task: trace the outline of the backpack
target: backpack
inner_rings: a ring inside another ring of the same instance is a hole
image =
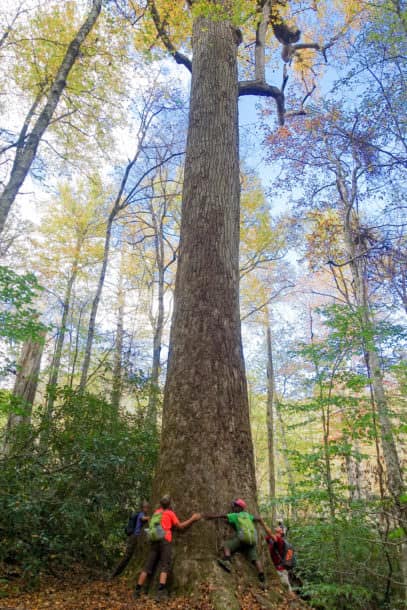
[[[136,512],[138,513],[133,513],[130,517],[127,524],[125,528],[125,533],[129,536],[133,534],[136,527],[137,519],[140,513],[141,512]]]
[[[146,530],[147,536],[150,542],[155,542],[163,540],[165,537],[166,533],[161,524],[162,517],[163,511],[156,513],[154,513],[149,522],[149,526]]]
[[[237,520],[237,532],[239,540],[244,544],[253,545],[257,544],[257,531],[253,521],[248,513],[244,512],[238,513]]]
[[[281,564],[286,570],[290,570],[294,568],[296,564],[296,558],[295,554],[294,549],[290,543],[284,540],[284,546],[282,554],[278,553],[278,548],[276,547],[277,552],[280,556]]]

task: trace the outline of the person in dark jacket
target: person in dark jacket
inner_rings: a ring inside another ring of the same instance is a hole
[[[130,561],[136,549],[138,541],[143,531],[143,526],[149,521],[149,504],[147,501],[143,501],[140,511],[131,515],[128,525],[126,528],[126,532],[128,536],[125,554],[116,567],[110,577],[114,578],[120,575],[124,570]]]
[[[267,534],[265,538],[269,549],[271,559],[273,563],[281,582],[286,589],[287,587],[290,597],[295,598],[296,596],[292,589],[288,571],[284,566],[282,560],[284,553],[284,539],[285,533],[281,523],[275,528],[274,533],[264,522],[262,518],[260,522]]]

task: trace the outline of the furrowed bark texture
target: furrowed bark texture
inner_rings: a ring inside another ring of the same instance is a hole
[[[194,24],[191,96],[183,198],[180,250],[176,281],[174,311],[171,333],[168,369],[164,398],[161,450],[155,483],[155,499],[165,492],[172,494],[175,509],[183,519],[196,509],[203,512],[224,512],[229,510],[231,500],[237,496],[245,498],[251,510],[255,510],[256,496],[253,451],[249,421],[249,410],[242,348],[239,309],[239,207],[240,199],[238,141],[238,113],[237,48],[233,27],[226,21],[213,22],[200,16]],[[220,524],[211,521],[198,523],[177,536],[174,576],[180,589],[196,588],[198,582],[208,579],[210,566],[219,573],[214,559],[225,532]],[[233,602],[229,600],[223,608],[234,608]]]

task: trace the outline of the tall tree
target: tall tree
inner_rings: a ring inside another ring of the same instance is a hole
[[[123,284],[122,266],[123,264],[123,255],[122,258],[119,273],[119,282],[117,292],[117,316],[114,351],[114,357],[112,375],[112,382],[111,401],[113,406],[119,411],[122,392],[123,380],[123,355],[124,333],[124,320],[125,298],[125,292]]]
[[[57,195],[52,200],[51,209],[45,214],[39,229],[39,237],[35,237],[30,240],[30,246],[34,246],[36,253],[32,258],[32,264],[44,285],[50,290],[52,295],[59,294],[58,313],[62,309],[61,317],[55,322],[56,340],[52,359],[48,385],[49,392],[47,410],[48,418],[52,414],[55,392],[59,379],[64,345],[71,309],[75,284],[101,257],[101,238],[103,226],[102,220],[103,210],[102,186],[99,176],[94,175],[88,180],[81,180],[75,185],[63,183],[59,185]],[[52,310],[53,299],[49,299],[48,309]],[[48,315],[52,315],[49,310]]]
[[[94,0],[84,22],[68,45],[66,52],[49,89],[44,106],[35,119],[35,117],[43,100],[42,94],[37,96],[24,120],[23,126],[19,135],[15,148],[16,149],[13,164],[9,178],[0,197],[0,233],[2,232],[10,209],[26,177],[35,158],[39,144],[52,119],[72,68],[79,55],[83,43],[98,19],[102,6],[102,0]]]
[[[276,101],[279,122],[284,123],[286,71],[282,88],[267,84],[265,76],[266,33],[270,25],[281,45],[283,60],[287,63],[304,49],[325,49],[326,45],[311,42],[299,43],[301,32],[283,19],[293,3],[265,1],[249,7],[223,1],[192,2],[192,61],[175,48],[166,28],[170,14],[179,16],[184,9],[180,2],[170,13],[167,6],[151,0],[149,4],[151,16],[162,42],[175,59],[192,71],[189,121],[183,192],[179,258],[177,272],[167,377],[164,396],[163,422],[160,453],[155,486],[156,496],[170,489],[177,504],[197,508],[202,505],[215,512],[223,511],[236,494],[244,496],[253,511],[256,506],[256,490],[246,382],[241,339],[239,303],[239,216],[240,198],[238,132],[238,95],[258,95],[271,97]],[[209,524],[204,537],[198,526],[184,535],[182,556],[177,556],[177,574],[181,585],[191,588],[214,572],[213,551],[217,544],[218,531],[214,524]],[[237,26],[250,19],[256,30],[255,60],[256,67],[254,80],[239,82],[237,54],[242,35]],[[229,586],[220,584],[213,596],[219,608],[236,608],[236,602]],[[213,578],[221,582],[221,575],[216,571]]]
[[[178,234],[178,228],[174,216],[176,199],[179,199],[176,176],[171,179],[166,168],[160,166],[156,176],[152,176],[148,202],[145,210],[141,211],[139,221],[141,235],[137,240],[143,247],[143,258],[148,268],[147,272],[150,276],[150,280],[152,296],[150,311],[150,320],[153,331],[153,348],[150,381],[150,390],[147,411],[147,417],[154,427],[157,425],[157,420],[160,390],[159,382],[162,367],[161,354],[163,338],[167,316],[166,312],[165,299],[172,284],[170,277],[170,268],[176,261]],[[158,150],[158,154],[162,157],[162,151]]]
[[[125,166],[117,191],[110,205],[110,209],[106,223],[103,256],[96,289],[92,302],[83,361],[79,386],[80,390],[84,390],[87,383],[93,344],[96,328],[96,320],[108,266],[111,243],[114,224],[119,216],[133,203],[142,198],[148,176],[161,166],[166,164],[173,158],[178,156],[182,153],[171,151],[162,158],[151,162],[147,142],[147,136],[151,137],[150,146],[154,146],[154,131],[157,127],[157,117],[167,109],[161,98],[161,92],[157,80],[141,98],[140,103],[139,123],[137,133],[135,151],[132,157]]]
[[[405,484],[384,384],[384,376],[377,342],[378,328],[375,305],[369,286],[369,260],[377,247],[373,228],[362,222],[361,199],[371,197],[381,186],[381,180],[392,156],[392,142],[384,146],[382,130],[370,117],[360,116],[358,111],[347,113],[336,107],[329,112],[316,114],[307,125],[308,130],[301,125],[284,137],[284,145],[291,144],[296,140],[296,152],[288,154],[291,168],[302,167],[305,172],[310,171],[315,180],[311,185],[311,200],[325,209],[327,192],[331,193],[331,207],[335,206],[337,227],[330,226],[330,232],[336,236],[333,242],[339,256],[333,260],[329,256],[326,263],[336,268],[347,267],[351,282],[347,282],[346,275],[334,275],[336,285],[342,297],[354,311],[358,319],[368,377],[371,386],[374,410],[377,415],[378,426],[385,465],[387,488],[393,503],[393,514],[403,534],[400,554],[404,585],[407,592],[407,551],[405,541],[407,530],[405,495]],[[338,229],[342,235],[342,253],[338,243]],[[310,137],[314,144],[310,148]],[[392,169],[397,172],[398,164]],[[331,212],[331,219],[336,217]]]

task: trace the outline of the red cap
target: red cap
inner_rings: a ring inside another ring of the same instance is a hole
[[[244,500],[239,498],[233,501],[233,505],[235,505],[241,507],[242,509],[246,509],[247,507],[247,506]]]

